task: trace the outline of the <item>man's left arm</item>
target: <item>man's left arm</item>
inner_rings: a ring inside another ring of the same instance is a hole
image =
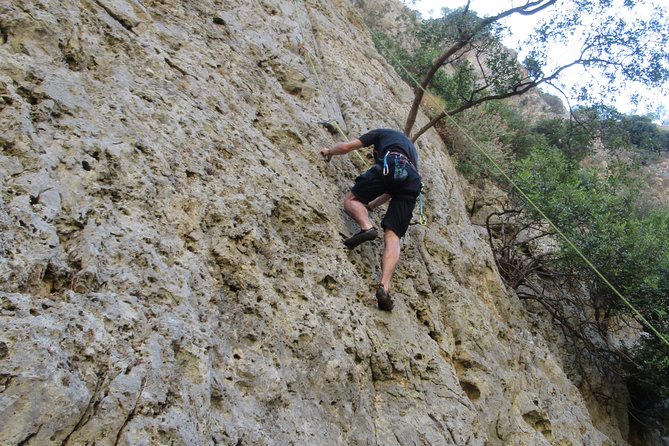
[[[389,201],[391,197],[387,192],[368,203],[366,206],[369,211],[372,211],[382,205]]]

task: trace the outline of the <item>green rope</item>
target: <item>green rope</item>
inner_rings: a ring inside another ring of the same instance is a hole
[[[300,8],[298,4],[298,0],[294,0],[294,5],[296,12],[296,19],[298,26],[301,40],[298,45],[298,47],[304,50],[306,59],[311,71],[315,75],[321,99],[325,100],[324,99],[323,90],[324,90],[317,70],[313,59],[305,43],[305,34],[302,26],[301,21],[297,13]],[[326,110],[326,114],[330,114],[324,103],[324,107]]]
[[[533,201],[502,168],[488,152],[461,126],[456,121],[444,108],[438,105],[444,115],[448,117],[452,123],[477,149],[514,188],[529,205],[537,211],[567,244],[585,263],[613,292],[637,317],[643,324],[665,344],[669,347],[669,341],[634,307],[630,301],[623,296],[569,238],[559,229]],[[396,64],[400,66],[406,73],[409,77],[424,93],[428,93],[403,64],[394,57],[382,43],[382,39],[377,39]],[[357,11],[354,12],[362,19]],[[376,34],[375,33],[370,29],[371,34]]]
[[[349,139],[348,135],[341,129],[337,120],[335,119],[330,119],[330,113],[326,105],[327,103],[323,85],[319,72],[309,51],[305,44],[304,32],[299,17],[297,21],[302,41],[301,43],[306,55],[307,62],[312,73],[316,78],[320,98],[323,99],[325,111],[328,116],[327,124],[333,126],[336,130],[345,140]],[[358,151],[354,151],[355,154],[366,167],[371,167],[371,165]],[[296,11],[296,15],[299,8],[298,4],[298,0],[294,0],[294,4]]]

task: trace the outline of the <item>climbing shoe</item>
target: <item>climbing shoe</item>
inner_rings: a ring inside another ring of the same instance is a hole
[[[366,230],[362,230],[352,236],[344,241],[345,246],[350,249],[352,249],[364,242],[374,240],[377,236],[377,230],[373,227]]]
[[[376,291],[376,296],[378,304],[379,309],[385,311],[391,312],[394,306],[392,299],[389,293],[385,289],[383,285],[379,285]]]

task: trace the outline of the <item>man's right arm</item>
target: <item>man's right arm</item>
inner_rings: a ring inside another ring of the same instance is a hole
[[[348,142],[339,143],[331,148],[326,148],[321,150],[321,155],[328,161],[335,155],[342,155],[361,148],[363,147],[363,142],[359,139],[355,139]]]

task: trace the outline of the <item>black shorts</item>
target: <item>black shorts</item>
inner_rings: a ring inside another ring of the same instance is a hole
[[[401,181],[396,181],[394,177],[395,163],[399,161],[393,157],[388,157],[388,174],[383,176],[383,166],[377,163],[367,171],[356,178],[355,183],[351,191],[358,201],[367,204],[376,198],[386,193],[390,194],[392,198],[387,211],[381,223],[382,228],[392,229],[399,237],[404,237],[412,217],[414,207],[421,188],[421,178],[417,171],[411,166],[407,166],[407,177]]]

